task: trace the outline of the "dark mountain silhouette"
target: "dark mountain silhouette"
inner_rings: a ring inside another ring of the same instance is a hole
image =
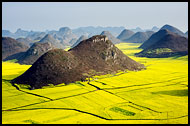
[[[20,42],[30,47],[33,43],[34,43],[32,39],[28,38],[19,38],[15,39],[19,42]]]
[[[8,57],[14,54],[21,53],[21,52],[25,52],[29,47],[24,44],[21,43],[12,38],[8,37],[2,37],[2,60],[4,60]]]
[[[161,38],[161,39],[156,42],[153,43],[155,44],[150,45],[150,46],[139,53],[135,54],[138,56],[147,57],[155,58],[154,57],[162,58],[160,57],[168,57],[178,55],[187,55],[188,53],[188,40],[187,38],[174,33],[170,34],[167,34]],[[161,31],[163,31],[162,29]]]
[[[103,35],[107,36],[110,41],[114,44],[117,44],[121,42],[120,40],[116,38],[108,31],[104,31],[100,34]]]
[[[149,39],[144,42],[139,48],[145,49],[152,45],[158,41],[166,35],[169,34],[173,34],[173,33],[166,29],[162,29],[152,35]]]
[[[48,51],[52,49],[54,49],[54,48],[51,43],[47,42],[48,43],[42,43],[36,42],[38,43],[34,43],[27,51],[23,53],[21,57],[20,56],[17,62],[21,64],[26,64],[30,65],[34,63],[38,58]]]
[[[124,40],[125,42],[134,43],[142,43],[148,39],[154,32],[152,31],[148,31],[146,32],[138,32],[133,35],[129,38]]]
[[[56,48],[64,49],[65,48],[64,45],[61,44],[59,40],[54,39],[54,37],[52,35],[48,34],[46,36],[39,41],[39,43],[50,43]]]
[[[125,29],[125,30],[122,31],[117,38],[121,40],[122,41],[123,41],[129,38],[136,33],[133,32],[133,31]]]
[[[88,39],[88,37],[84,35],[83,35],[70,47],[72,48],[76,46],[82,41]]]
[[[57,49],[51,50],[46,53],[39,58],[25,73],[11,81],[11,83],[25,84],[29,84],[33,90],[35,88],[40,88],[46,85],[51,84],[56,85],[62,83],[68,84],[77,81],[84,80],[88,77],[85,73],[90,75],[91,72],[95,73],[95,75],[99,75],[116,72],[119,70],[140,70],[144,68],[144,65],[138,63],[133,60],[124,54],[105,36],[101,35],[97,35],[85,40],[81,42],[76,46],[68,51],[65,51],[61,49]]]
[[[160,29],[165,29],[169,30],[169,31],[177,34],[182,36],[186,37],[184,33],[175,27],[174,27],[170,25],[167,24],[165,25]]]

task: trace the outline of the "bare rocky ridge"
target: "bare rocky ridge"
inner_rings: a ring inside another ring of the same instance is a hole
[[[119,70],[140,70],[144,68],[144,65],[138,63],[127,56],[120,51],[106,36],[101,35],[97,35],[82,41],[76,46],[68,51],[65,51],[61,49],[54,49],[49,51],[40,57],[25,73],[11,81],[13,83],[24,84],[29,84],[33,88],[40,88],[46,85],[51,84],[56,85],[62,83],[68,84],[76,81],[85,80],[86,76],[85,73],[90,73],[92,70],[96,72],[96,75],[100,75],[110,73],[116,72]]]

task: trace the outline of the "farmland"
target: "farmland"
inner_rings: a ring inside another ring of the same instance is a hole
[[[16,63],[8,61],[6,62],[2,62],[2,123],[5,124],[58,124],[80,124],[99,123],[112,124],[116,123],[133,124],[137,123],[138,124],[188,124],[188,56],[164,58],[155,58],[135,57],[133,53],[137,53],[142,50],[138,48],[139,44],[129,43],[121,43],[116,45],[125,54],[136,61],[145,65],[147,69],[139,71],[121,71],[115,74],[90,77],[90,82],[76,82],[68,85],[62,84],[54,86],[50,85],[41,89],[29,90],[26,85],[11,85],[10,80],[11,80],[25,72],[32,65],[20,65]]]

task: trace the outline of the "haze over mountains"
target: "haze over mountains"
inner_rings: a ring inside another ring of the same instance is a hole
[[[14,37],[9,39],[15,42],[13,43],[19,46],[23,44],[23,45],[27,46],[27,48],[31,47],[34,43],[50,43],[53,48],[64,49],[70,47],[72,48],[76,46],[82,41],[88,38],[92,35],[98,33],[101,35],[103,35],[107,36],[109,40],[111,40],[113,44],[117,44],[122,42],[137,43],[142,43],[142,45],[138,48],[142,48],[144,49],[148,47],[145,47],[153,44],[163,38],[165,35],[170,34],[169,32],[175,33],[181,36],[188,38],[188,30],[185,34],[178,29],[177,28],[170,25],[166,24],[157,32],[154,32],[160,29],[155,26],[150,30],[142,30],[142,29],[138,27],[135,29],[126,29],[123,27],[91,27],[93,26],[87,27],[81,27],[73,30],[68,27],[61,27],[58,31],[54,30],[49,31],[47,30],[44,32],[39,32],[29,31],[23,30],[19,28],[15,33],[11,33],[10,31],[6,30],[2,30],[2,36],[10,36]],[[3,60],[11,59],[15,58],[18,60],[20,56],[21,54],[23,54],[16,51],[15,53],[11,53],[8,52],[3,54],[4,57]],[[4,47],[5,47],[7,43],[2,43]],[[33,60],[33,62],[25,63],[30,64],[34,62],[36,60]],[[9,57],[6,59],[5,58],[8,53]],[[109,30],[110,31],[105,31],[105,29]],[[117,37],[114,35],[118,34]],[[12,38],[17,38],[16,40]],[[104,31],[100,31],[103,30],[104,28]],[[48,50],[44,51],[45,52]],[[18,53],[17,55],[16,52]]]
[[[151,33],[152,32],[156,32],[160,29],[158,27],[154,26],[153,25],[152,29],[142,29],[139,27],[138,27],[134,29],[125,29],[125,27],[97,27],[90,26],[86,27],[80,27],[75,29],[71,29],[68,27],[62,27],[58,30],[47,30],[43,32],[36,31],[31,31],[23,30],[19,28],[15,33],[11,33],[10,31],[6,30],[2,30],[2,36],[6,37],[10,37],[14,38],[23,43],[25,42],[26,45],[30,46],[33,44],[32,43],[40,41],[43,38],[48,34],[51,35],[54,39],[58,40],[61,45],[60,48],[67,48],[65,47],[71,46],[83,35],[88,36],[88,38],[94,35],[96,35],[100,34],[104,31],[108,31],[112,35],[115,40],[116,41],[112,41],[115,43],[119,43],[119,41],[132,42],[137,42],[141,43],[145,41],[150,37]],[[161,29],[165,29],[164,28],[176,33],[180,34],[180,35],[188,37],[188,35],[182,32],[178,29],[174,27],[169,25],[166,25],[161,28]],[[146,31],[150,31],[149,33]],[[117,40],[115,39],[119,39],[119,40]]]
[[[130,37],[127,39],[122,40],[125,42],[134,43],[142,43],[148,39],[154,32],[152,31],[147,31],[145,32],[138,32],[134,34]]]
[[[117,38],[121,40],[122,41],[123,41],[131,37],[131,36],[135,34],[136,33],[132,31],[127,29],[124,29],[118,36]]]

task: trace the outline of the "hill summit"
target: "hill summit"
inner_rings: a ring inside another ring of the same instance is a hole
[[[94,75],[101,75],[116,72],[119,70],[140,70],[144,68],[144,65],[137,62],[133,60],[124,54],[104,35],[97,35],[82,41],[76,46],[68,51],[64,51],[63,49],[54,49],[49,51],[40,57],[25,73],[11,81],[13,83],[24,84],[29,84],[33,88],[40,88],[49,84],[53,84],[55,85],[63,83],[68,84],[76,81],[85,80],[90,71],[94,71],[96,74]]]
[[[129,38],[133,35],[136,34],[132,31],[127,29],[124,29],[118,36],[117,38],[121,40],[122,41],[123,41]]]
[[[171,32],[175,33],[184,37],[186,37],[186,35],[181,31],[175,27],[167,24],[165,25],[160,29],[166,29],[170,31]]]

